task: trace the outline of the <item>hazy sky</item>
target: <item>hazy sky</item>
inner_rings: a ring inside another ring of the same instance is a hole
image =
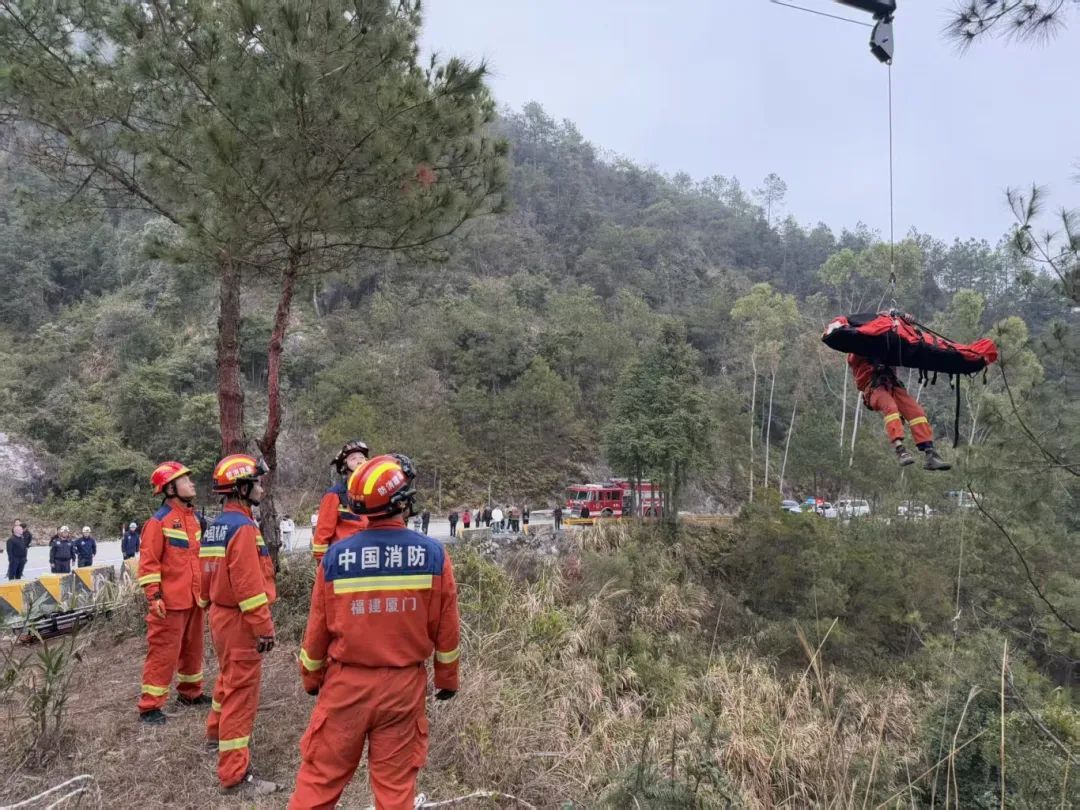
[[[868,53],[868,29],[752,0],[426,0],[425,46],[443,54],[488,59],[493,72],[492,86],[500,103],[515,108],[535,99],[556,119],[570,118],[593,144],[669,173],[684,171],[697,179],[715,174],[734,175],[750,190],[769,172],[777,172],[788,184],[787,210],[803,223],[822,221],[838,230],[861,220],[888,237],[887,70]],[[1048,45],[1032,46],[989,40],[961,56],[940,34],[951,0],[901,0],[895,25],[896,55],[893,71],[896,231],[899,238],[912,226],[941,238],[977,236],[995,241],[1012,223],[1003,189],[1037,182],[1049,186],[1056,205],[1080,206],[1080,186],[1072,181],[1080,155],[1080,101],[1076,89],[1080,68],[1080,14],[1074,14],[1072,27]],[[797,4],[867,19],[829,0],[804,0]]]

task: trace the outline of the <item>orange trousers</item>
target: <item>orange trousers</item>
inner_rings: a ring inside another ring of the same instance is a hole
[[[258,706],[261,675],[261,656],[257,650],[257,639],[238,608],[210,605],[210,627],[219,667],[219,673],[213,692],[211,709],[207,721],[207,739],[218,743],[218,778],[225,788],[239,783],[247,772],[250,762],[250,741]]]
[[[203,680],[202,668],[204,647],[203,628],[203,610],[196,606],[185,610],[167,610],[164,620],[153,614],[147,615],[147,652],[144,664],[138,710],[142,713],[161,708],[166,702],[174,673],[178,676],[178,692],[185,697],[195,698],[202,694]]]
[[[933,442],[933,433],[923,409],[915,399],[904,388],[879,386],[872,389],[867,400],[870,408],[883,415],[886,434],[891,442],[904,439],[903,423],[908,422],[914,440],[920,449]]]
[[[428,724],[424,705],[427,674],[424,664],[403,668],[376,668],[354,667],[331,661],[308,727],[300,743],[302,761],[294,792],[288,805],[291,810],[314,808],[334,808],[359,764],[367,741],[370,784],[377,810],[409,810],[413,809],[417,774],[426,761],[428,742]]]

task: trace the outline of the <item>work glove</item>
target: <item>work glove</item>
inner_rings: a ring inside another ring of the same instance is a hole
[[[439,689],[434,696],[437,701],[444,701],[452,699],[456,694],[456,690],[444,689]]]
[[[260,654],[268,652],[275,646],[275,638],[273,634],[269,635],[259,635],[257,643],[257,650]]]
[[[163,619],[166,618],[166,608],[163,599],[162,594],[159,592],[149,597],[149,611],[150,615]]]

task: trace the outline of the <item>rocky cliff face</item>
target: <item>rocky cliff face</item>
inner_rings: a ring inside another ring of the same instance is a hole
[[[30,447],[17,442],[6,433],[0,432],[0,498],[22,497],[36,501],[43,493],[46,474],[43,462]]]

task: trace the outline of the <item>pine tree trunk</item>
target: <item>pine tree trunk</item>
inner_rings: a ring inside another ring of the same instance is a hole
[[[240,367],[240,333],[241,319],[240,298],[242,275],[240,266],[227,259],[221,263],[219,284],[219,308],[217,346],[219,420],[222,451],[223,455],[243,452],[247,447],[247,441],[244,431],[244,392]]]
[[[786,472],[786,465],[788,458],[788,453],[794,427],[796,417],[798,400],[798,390],[796,390],[792,413],[788,431],[786,438],[781,470],[779,480],[778,490],[782,495],[783,489],[783,485]]]
[[[842,412],[840,425],[839,444],[840,456],[842,459],[845,438],[846,422],[846,399],[849,375],[845,372],[843,376],[843,387],[841,403],[841,410]]]
[[[773,412],[773,400],[776,376],[776,367],[774,366],[771,371],[771,377],[767,419],[764,445],[765,455],[765,462],[763,487],[768,487],[768,483],[770,460],[771,424]]]
[[[263,480],[265,492],[260,510],[260,522],[263,536],[277,568],[280,545],[277,516],[274,500],[274,484],[276,480],[277,461],[276,444],[280,433],[282,413],[281,396],[281,367],[284,339],[288,326],[295,287],[299,258],[297,254],[291,254],[282,277],[282,285],[268,347],[267,404],[268,411],[266,427],[262,436],[257,443],[263,457],[271,471]]]
[[[853,421],[853,427],[851,441],[851,447],[849,461],[849,467],[853,467],[856,440],[861,411],[862,411],[860,397],[857,392],[855,399],[855,413]]]
[[[756,357],[752,352],[751,359],[753,377],[752,388],[752,398],[750,412],[750,424],[749,473],[749,501],[753,502],[754,482],[753,468],[754,460],[754,441],[756,406],[756,384],[757,380]]]

